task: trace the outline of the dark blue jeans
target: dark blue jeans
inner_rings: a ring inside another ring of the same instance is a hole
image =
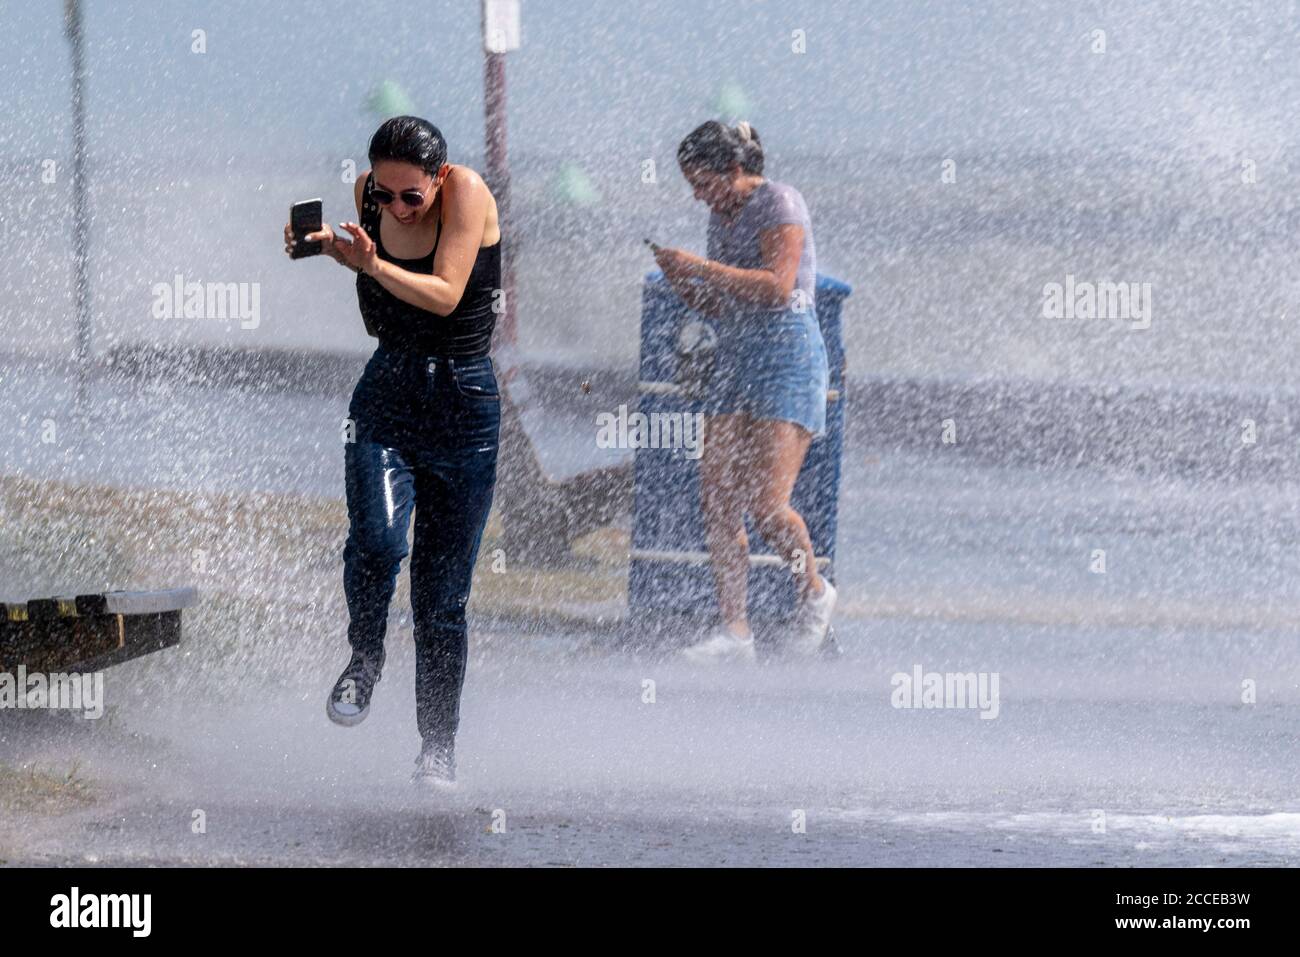
[[[344,553],[344,586],[350,619],[348,638],[353,650],[383,662],[387,614],[402,560],[408,555],[407,530],[413,508],[415,515],[410,572],[416,658],[417,725],[424,741],[444,745],[454,744],[467,655],[466,606],[481,538],[490,510],[495,482],[500,418],[500,397],[491,357],[461,359],[422,355],[381,344],[369,361],[353,393],[349,409],[356,440],[345,445],[345,484],[350,527]]]

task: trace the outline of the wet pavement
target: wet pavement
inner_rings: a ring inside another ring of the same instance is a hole
[[[11,713],[0,738],[0,760],[61,770],[74,763],[94,795],[91,806],[57,813],[11,813],[0,824],[0,858],[11,864],[693,865],[1002,866],[1292,865],[1300,861],[1296,688],[1274,680],[1294,652],[1284,634],[1232,643],[1219,633],[1093,632],[916,622],[875,622],[838,627],[845,654],[835,662],[772,661],[753,668],[697,669],[661,655],[636,655],[566,637],[518,645],[511,635],[477,633],[459,737],[460,786],[452,795],[421,790],[407,779],[417,748],[409,635],[399,632],[369,720],[353,730],[329,725],[322,703],[338,663],[304,662],[300,679],[285,683],[248,678],[239,692],[197,695],[170,690],[159,661],[130,664],[108,673],[111,712],[98,722],[47,713]],[[893,708],[891,677],[917,665],[928,671],[996,671],[1001,676],[997,718],[983,720],[978,709]],[[1233,675],[1261,676],[1258,704],[1242,705]]]

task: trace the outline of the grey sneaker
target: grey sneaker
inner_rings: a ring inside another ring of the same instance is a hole
[[[412,778],[413,783],[441,790],[451,790],[457,787],[456,777],[454,748],[450,746],[441,746],[426,742],[416,760],[416,769]]]
[[[327,701],[327,715],[334,723],[345,726],[354,726],[362,722],[368,715],[374,686],[380,677],[383,662],[354,652],[348,665],[338,679]]]

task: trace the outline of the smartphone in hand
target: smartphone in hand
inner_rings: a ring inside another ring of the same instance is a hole
[[[316,199],[292,203],[290,213],[290,223],[296,244],[291,254],[291,258],[295,259],[321,254],[323,244],[318,240],[307,242],[304,237],[311,233],[320,231],[322,227],[322,199]]]

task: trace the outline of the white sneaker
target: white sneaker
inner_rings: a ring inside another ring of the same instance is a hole
[[[823,590],[820,594],[807,596],[800,605],[794,617],[789,638],[789,649],[798,655],[813,656],[820,651],[826,638],[837,597],[837,591],[831,583],[823,577]]]
[[[754,641],[752,636],[745,638],[736,635],[723,624],[713,630],[707,638],[700,642],[684,649],[683,656],[688,660],[695,663],[707,663],[727,661],[755,662],[756,658]]]

